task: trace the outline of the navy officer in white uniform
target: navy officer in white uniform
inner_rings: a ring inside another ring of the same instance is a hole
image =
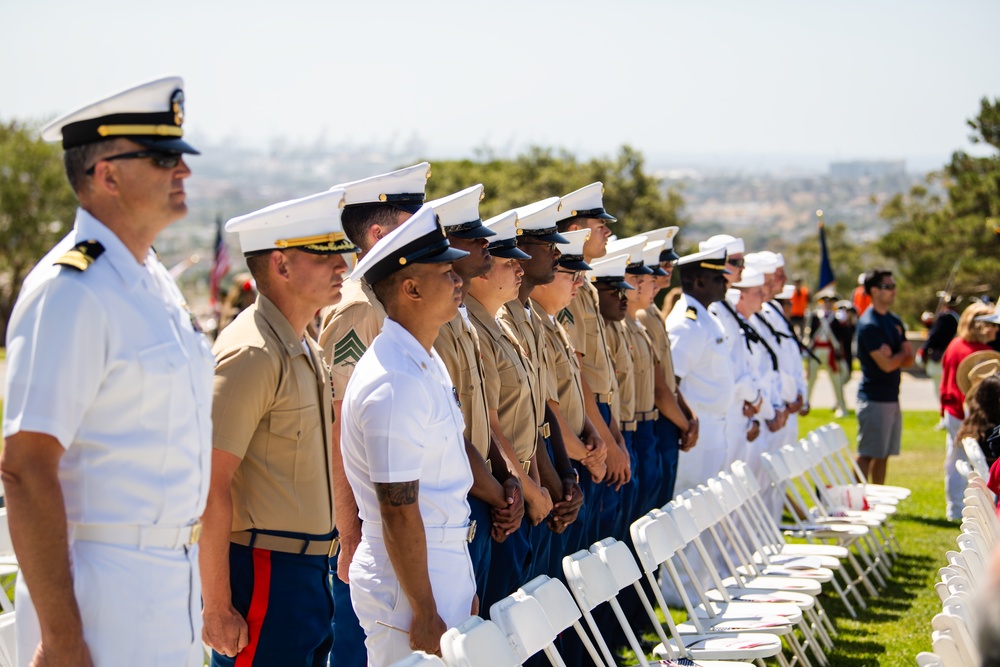
[[[439,654],[440,638],[447,628],[465,620],[474,609],[475,583],[468,547],[474,525],[470,526],[467,497],[473,478],[464,444],[464,424],[453,382],[433,345],[441,326],[455,317],[462,299],[461,280],[450,264],[469,253],[452,248],[430,205],[425,205],[410,219],[376,243],[355,268],[354,276],[366,280],[388,313],[381,332],[360,359],[345,391],[342,416],[342,452],[345,470],[356,499],[362,521],[362,540],[350,566],[351,602],[365,631],[370,666],[385,667],[407,656],[413,649]]]
[[[42,131],[43,139],[63,141],[67,174],[80,203],[72,231],[37,264],[25,281],[12,314],[7,336],[8,367],[3,425],[5,445],[1,464],[9,512],[10,529],[21,570],[16,591],[18,664],[107,667],[141,665],[202,665],[200,586],[196,545],[209,482],[213,356],[179,290],[151,248],[157,234],[187,213],[183,181],[191,174],[182,156],[197,152],[183,140],[183,81],[178,77],[166,77],[131,88],[57,119]]]

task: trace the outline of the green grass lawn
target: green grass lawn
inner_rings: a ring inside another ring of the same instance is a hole
[[[945,552],[956,547],[955,539],[960,533],[958,524],[946,521],[943,480],[944,432],[932,430],[939,418],[935,412],[905,412],[901,455],[890,460],[886,483],[911,488],[912,496],[902,502],[892,524],[902,550],[892,570],[893,577],[878,598],[866,599],[869,609],[859,612],[857,620],[851,619],[837,597],[823,594],[822,604],[834,619],[839,635],[835,639],[835,648],[829,655],[830,667],[878,667],[913,666],[917,652],[931,650],[931,618],[941,610],[941,603],[933,588],[939,568],[946,564]],[[847,431],[853,444],[858,426],[852,412],[848,418],[834,420],[832,410],[818,410],[800,420],[800,434],[835,420]],[[625,665],[637,664],[632,654],[626,651],[620,654]],[[678,619],[684,615],[673,612],[674,619]],[[650,634],[643,639],[654,640],[655,635]]]

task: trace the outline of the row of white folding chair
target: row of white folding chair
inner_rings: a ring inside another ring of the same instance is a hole
[[[784,505],[793,521],[793,525],[781,527],[790,535],[803,538],[810,543],[831,541],[849,550],[848,562],[854,570],[856,576],[853,580],[855,599],[859,606],[867,608],[856,588],[861,584],[870,596],[877,597],[879,593],[868,577],[874,578],[880,586],[885,586],[885,580],[877,568],[886,566],[879,559],[879,549],[870,542],[864,543],[870,531],[867,526],[844,522],[827,520],[806,522],[801,515],[809,506],[787,466],[783,450],[761,455],[761,464],[784,501]],[[852,607],[848,604],[847,608],[852,617],[857,617]],[[810,493],[809,484],[803,484],[804,492]],[[858,562],[859,557],[864,565]]]
[[[0,588],[0,610],[8,613],[13,611],[14,607],[7,594],[14,584],[16,575],[19,570],[14,552],[13,545],[10,535],[8,523],[7,508],[0,508],[0,580],[3,584]]]
[[[0,667],[15,667],[16,645],[16,616],[14,612],[0,614]]]
[[[981,478],[985,479],[989,477],[989,466],[986,458],[979,444],[974,437],[964,437],[961,442],[964,451],[972,468]]]
[[[830,423],[816,429],[817,433],[826,440],[829,454],[839,459],[839,465],[850,472],[844,479],[863,480],[867,479],[858,466],[850,448],[849,440],[846,433],[840,425],[835,423]],[[870,484],[866,484],[866,491],[887,496],[893,496],[903,500],[911,496],[911,490],[901,486]]]

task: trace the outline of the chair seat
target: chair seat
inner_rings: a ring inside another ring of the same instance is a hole
[[[723,579],[723,585],[733,598],[747,589],[765,591],[772,593],[777,592],[811,596],[819,595],[821,591],[821,582],[810,579],[791,577],[765,576],[748,578],[741,587],[734,577]]]
[[[735,633],[730,635],[692,635],[683,637],[686,649],[699,664],[703,659],[712,660],[739,659],[754,660],[772,657],[778,654],[782,648],[781,640],[777,636],[759,633]],[[661,659],[669,656],[661,643],[653,649],[653,655]]]
[[[849,552],[847,548],[835,545],[821,544],[800,544],[788,543],[781,546],[779,555],[784,556],[803,556],[805,555],[826,556],[842,560],[849,558]]]
[[[781,636],[792,633],[793,626],[780,616],[773,619],[760,620],[756,619],[743,619],[723,621],[711,621],[702,625],[706,627],[707,634],[714,634],[740,632],[764,633]],[[680,635],[687,635],[700,634],[694,623],[681,623],[676,625]]]
[[[836,570],[842,567],[841,558],[832,556],[820,554],[806,555],[787,554],[783,553],[776,555],[769,555],[768,559],[771,564],[795,570],[802,569],[825,568],[831,570]],[[754,562],[759,563],[764,563],[759,553],[754,555]],[[846,552],[844,556],[846,559]]]
[[[714,617],[710,616],[704,605],[699,605],[694,608],[695,615],[701,619],[710,619],[714,622],[726,620],[771,619],[777,617],[781,617],[793,624],[798,623],[802,618],[802,612],[796,604],[743,602],[730,602],[728,603],[712,603],[717,611]]]
[[[760,568],[761,574],[765,576],[772,576],[787,577],[801,579],[809,579],[823,583],[831,581],[833,577],[833,573],[830,569],[822,568],[802,569],[771,565],[766,567]],[[743,575],[750,575],[749,571],[744,565],[736,569]]]
[[[726,588],[726,593],[732,600],[742,602],[775,603],[782,603],[795,604],[801,609],[810,609],[815,607],[815,595],[799,591],[790,591],[778,589],[770,589],[765,587],[741,588]],[[714,589],[707,592],[707,596],[715,602],[722,602],[722,595],[720,591]]]
[[[808,524],[804,525],[800,528],[795,526],[782,526],[782,530],[788,535],[796,537],[807,536],[818,539],[844,539],[860,537],[867,535],[869,531],[867,526],[841,523],[831,523],[826,525]]]

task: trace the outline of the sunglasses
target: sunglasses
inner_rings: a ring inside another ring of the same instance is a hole
[[[733,259],[731,258],[727,258],[726,263],[734,267],[739,268],[744,268],[745,264],[744,258]]]
[[[541,241],[527,240],[523,238],[519,238],[516,244],[520,247],[528,245],[542,246],[551,252],[555,250],[557,245],[555,242],[547,242]]]
[[[881,284],[877,286],[879,289],[888,290],[895,290],[897,286],[896,285],[895,283],[888,283],[886,284]]]
[[[581,270],[582,271],[571,271],[562,269],[558,269],[557,273],[567,274],[571,276],[572,282],[578,282],[582,280],[584,276],[585,272]]]
[[[608,286],[602,286],[597,288],[600,291],[606,292],[615,295],[619,299],[623,300],[627,298],[627,294],[628,290],[621,288],[612,287]]]
[[[93,175],[97,164],[102,161],[111,161],[129,159],[137,159],[150,158],[156,166],[165,169],[172,169],[177,167],[182,158],[181,154],[164,152],[155,150],[143,150],[124,153],[101,158],[84,172],[88,175]]]

